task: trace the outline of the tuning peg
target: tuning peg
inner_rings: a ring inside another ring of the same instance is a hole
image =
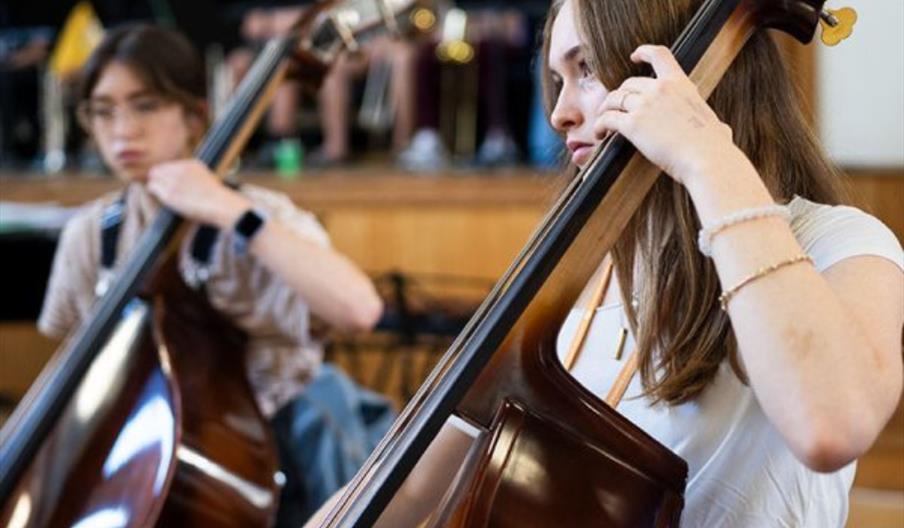
[[[848,7],[835,10],[822,10],[820,13],[820,23],[822,26],[822,32],[821,36],[823,43],[829,46],[834,46],[849,37],[853,31],[853,27],[857,20],[857,14],[855,10]]]

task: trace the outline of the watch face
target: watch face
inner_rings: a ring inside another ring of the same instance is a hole
[[[239,219],[236,223],[234,229],[235,235],[235,247],[238,253],[243,253],[247,248],[247,244],[260,229],[263,225],[265,221],[265,217],[260,213],[253,209],[248,209]]]
[[[249,209],[238,220],[235,227],[235,231],[239,234],[249,238],[255,234],[259,228],[263,225],[264,221],[263,216],[253,209]]]

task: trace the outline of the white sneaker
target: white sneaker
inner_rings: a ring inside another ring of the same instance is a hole
[[[407,148],[398,154],[397,163],[403,168],[410,171],[437,171],[447,168],[450,164],[450,157],[437,131],[432,129],[421,129],[415,134]]]
[[[506,133],[499,131],[488,132],[478,151],[476,160],[479,165],[486,166],[492,166],[511,165],[516,163],[519,159],[519,151],[517,146],[511,137]]]

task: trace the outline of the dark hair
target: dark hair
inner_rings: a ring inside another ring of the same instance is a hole
[[[82,71],[78,99],[79,105],[88,101],[104,69],[113,61],[129,66],[142,80],[148,89],[158,95],[179,103],[189,111],[202,114],[206,97],[206,77],[201,57],[189,41],[178,32],[153,25],[141,24],[120,27],[111,31],[92,54]]]
[[[720,286],[714,265],[696,250],[696,236],[701,224],[686,189],[670,178],[660,177],[612,249],[622,295],[638,289],[642,302],[636,310],[629,301],[624,305],[636,337],[641,376],[646,392],[653,400],[676,404],[697,398],[713,379],[726,357],[740,379],[747,381],[737,354],[737,343],[727,315],[719,309]],[[802,112],[778,50],[769,33],[760,29],[751,37],[708,100],[717,115],[732,128],[735,143],[747,154],[774,197],[790,199],[795,195],[822,203],[837,204],[847,197],[837,169],[828,160]],[[640,74],[640,67],[628,60],[632,51],[642,43],[672,44],[703,0],[573,0],[577,28],[587,48],[587,58],[597,77],[610,89],[619,86],[626,77]],[[559,97],[548,64],[553,22],[565,0],[554,0],[544,31],[543,84],[548,113]]]

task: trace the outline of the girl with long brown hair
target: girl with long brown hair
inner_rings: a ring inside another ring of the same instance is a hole
[[[586,167],[602,138],[617,131],[664,172],[562,326],[557,352],[578,382],[602,398],[629,361],[639,366],[616,410],[687,461],[689,468],[682,522],[686,526],[785,526],[804,527],[844,526],[856,459],[869,448],[897,406],[902,390],[901,331],[904,324],[904,254],[892,231],[862,211],[841,204],[840,180],[800,113],[775,44],[765,30],[754,34],[708,101],[704,100],[667,48],[700,5],[700,0],[559,0],[553,3],[544,36],[544,84],[552,125],[564,136],[574,167]],[[436,502],[435,482],[449,482],[468,435],[450,419],[383,516],[389,526],[414,526]],[[640,76],[644,68],[652,68],[655,77]]]

